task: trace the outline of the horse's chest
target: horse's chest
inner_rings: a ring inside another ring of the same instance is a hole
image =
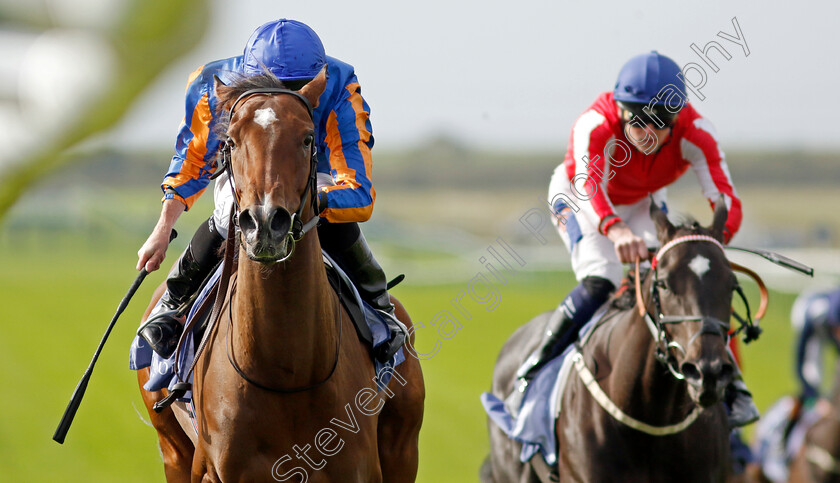
[[[674,481],[697,482],[722,481],[729,463],[728,440],[725,432],[720,431],[723,422],[714,411],[709,411],[682,432],[667,436],[653,436],[632,428],[617,420],[598,405],[582,384],[575,383],[568,386],[563,397],[563,413],[558,420],[557,431],[559,445],[561,473],[570,481],[604,482],[608,481],[639,482],[667,482]],[[632,408],[624,408],[629,412],[634,412]]]
[[[360,412],[354,403],[353,395],[346,396],[347,403],[341,406],[342,398],[303,394],[275,398],[272,405],[259,398],[255,401],[241,400],[238,408],[215,417],[208,414],[207,440],[213,448],[210,452],[218,463],[220,474],[251,475],[255,479],[247,481],[261,481],[260,475],[268,475],[280,481],[337,481],[376,481],[379,465],[376,447],[376,417]]]

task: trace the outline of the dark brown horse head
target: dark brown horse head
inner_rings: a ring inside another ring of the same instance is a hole
[[[315,79],[304,86],[295,94],[259,91],[286,87],[270,74],[245,78],[226,87],[217,80],[216,91],[221,109],[231,111],[226,133],[230,150],[230,159],[236,194],[240,209],[238,220],[242,244],[248,257],[259,262],[270,263],[283,259],[290,255],[293,248],[292,225],[296,222],[305,221],[315,215],[310,208],[312,196],[317,196],[309,182],[315,168],[311,162],[314,146],[314,124],[307,103],[314,109],[326,85],[326,69]],[[305,220],[295,220],[294,214],[298,213]],[[256,93],[245,94],[256,88]]]
[[[729,327],[732,293],[737,282],[730,265],[720,245],[708,240],[701,239],[674,245],[664,253],[651,272],[652,284],[660,302],[654,317],[662,316],[662,325],[669,338],[667,355],[677,376],[682,375],[687,383],[690,397],[703,408],[719,402],[726,386],[730,383],[735,372],[732,361],[727,352],[727,331]],[[727,218],[727,209],[722,199],[716,206],[712,225],[706,228],[693,221],[676,227],[653,202],[651,206],[651,215],[657,227],[659,239],[663,247],[673,240],[690,235],[705,235],[722,243],[724,226]]]

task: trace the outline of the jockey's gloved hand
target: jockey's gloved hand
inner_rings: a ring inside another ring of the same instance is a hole
[[[613,242],[617,256],[621,263],[631,263],[635,262],[637,258],[643,260],[649,258],[649,252],[645,241],[634,233],[626,223],[620,221],[613,224],[607,229],[606,236]]]

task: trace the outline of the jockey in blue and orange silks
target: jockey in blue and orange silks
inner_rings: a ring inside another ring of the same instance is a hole
[[[323,219],[318,229],[321,245],[352,279],[364,300],[386,315],[393,337],[376,356],[387,361],[405,341],[406,329],[396,318],[387,290],[385,274],[371,253],[357,223],[370,219],[376,195],[371,179],[373,138],[368,106],[361,94],[361,88],[351,65],[326,55],[319,36],[307,25],[293,20],[281,19],[264,24],[255,30],[241,55],[208,63],[191,74],[186,89],[186,113],[176,140],[175,153],[161,186],[164,194],[160,219],[149,237],[139,251],[137,269],[156,270],[164,259],[170,233],[179,216],[204,192],[217,168],[217,155],[223,143],[214,129],[220,117],[214,86],[214,76],[226,84],[248,76],[271,74],[295,91],[313,79],[326,65],[328,80],[313,115],[317,160],[318,211]],[[234,200],[226,172],[216,179],[214,191],[215,212],[197,231],[167,278],[167,290],[139,333],[159,355],[170,357],[183,327],[175,316],[176,311],[196,290],[218,261],[218,250],[228,233],[228,217]]]
[[[797,333],[795,372],[800,385],[800,390],[793,413],[797,418],[803,407],[809,407],[827,403],[819,391],[823,381],[824,347],[831,347],[835,354],[840,354],[840,288],[831,290],[805,293],[796,298],[791,310],[791,321]]]

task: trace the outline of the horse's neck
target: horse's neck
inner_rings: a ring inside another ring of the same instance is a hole
[[[685,416],[687,408],[692,407],[685,385],[674,377],[655,357],[656,345],[653,337],[646,323],[635,312],[626,316],[612,334],[613,341],[610,345],[609,356],[612,366],[610,378],[610,394],[616,404],[627,412],[649,424],[671,424]]]
[[[295,254],[288,260],[268,268],[250,260],[241,251],[233,304],[233,346],[236,354],[248,354],[249,363],[261,372],[298,375],[305,382],[309,376],[316,377],[323,372],[322,366],[331,365],[335,350],[337,333],[336,320],[336,301],[325,275],[320,247],[314,232],[299,241]]]

